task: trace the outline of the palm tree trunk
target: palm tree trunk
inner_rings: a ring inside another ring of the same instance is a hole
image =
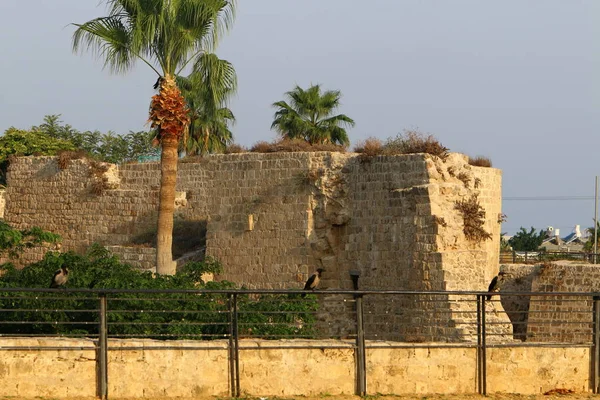
[[[202,153],[204,154],[208,154],[209,146],[209,129],[210,128],[206,127],[204,129],[204,136],[203,141],[204,139],[203,149]]]
[[[162,275],[174,275],[176,271],[176,264],[172,259],[172,243],[173,223],[175,196],[178,155],[178,138],[166,136],[161,141],[162,152],[161,157],[161,181],[159,199],[159,207],[157,233],[157,256],[156,260],[157,272]]]

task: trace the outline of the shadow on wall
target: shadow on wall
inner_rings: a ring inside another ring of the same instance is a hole
[[[509,318],[513,326],[513,338],[522,341],[526,341],[528,319],[530,304],[530,296],[501,295],[501,303]],[[501,290],[505,292],[531,292],[533,279],[538,273],[540,267],[529,265],[501,265],[500,270],[510,274],[503,284]]]
[[[172,253],[173,251],[173,259],[177,259],[187,254],[201,249],[205,249],[206,245],[207,220],[186,220],[179,218],[174,219]],[[131,240],[131,244],[141,246],[156,247],[156,238],[157,230],[155,224],[153,227],[137,235]]]

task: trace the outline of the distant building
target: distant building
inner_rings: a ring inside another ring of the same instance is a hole
[[[547,237],[542,244],[541,247],[547,251],[564,252],[580,252],[582,251],[587,238],[582,235],[580,225],[575,225],[571,233],[564,237],[560,238],[560,230],[556,229],[549,225],[546,230]]]

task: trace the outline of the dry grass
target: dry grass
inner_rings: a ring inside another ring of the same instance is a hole
[[[483,228],[485,221],[485,211],[479,203],[477,195],[475,194],[468,199],[457,201],[454,207],[462,213],[464,226],[463,229],[465,236],[468,240],[478,243],[492,238],[492,235]]]
[[[354,147],[353,151],[360,154],[359,159],[362,162],[366,162],[370,161],[375,157],[384,153],[384,149],[383,144],[380,140],[376,138],[370,137],[364,141],[359,143]]]
[[[445,160],[450,150],[444,146],[432,135],[413,130],[408,130],[402,135],[397,136],[395,139],[388,139],[384,146],[384,153],[392,155],[399,154],[406,154],[425,153],[433,155]]]
[[[238,144],[233,143],[227,146],[224,151],[224,154],[236,154],[241,153],[248,152],[248,149]]]
[[[345,152],[345,147],[333,144],[313,144],[301,139],[283,139],[272,142],[268,142],[262,141],[257,143],[251,147],[250,152],[265,153],[288,152],[315,152],[319,151],[338,152]]]
[[[476,157],[472,157],[474,158],[469,157],[469,164],[473,166],[482,167],[486,167],[490,168],[492,167],[492,163],[490,159],[486,157],[482,156],[478,156]]]
[[[80,150],[78,151],[59,151],[57,155],[58,157],[58,167],[62,170],[67,169],[70,164],[71,160],[80,159],[89,159],[88,154],[84,151]]]

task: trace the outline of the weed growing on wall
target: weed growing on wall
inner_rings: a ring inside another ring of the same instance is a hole
[[[486,214],[484,208],[480,205],[477,194],[473,194],[470,198],[463,200],[455,201],[455,209],[462,213],[464,226],[463,229],[465,236],[468,240],[478,243],[492,238],[492,235],[486,231],[483,227],[485,223],[485,218]]]

